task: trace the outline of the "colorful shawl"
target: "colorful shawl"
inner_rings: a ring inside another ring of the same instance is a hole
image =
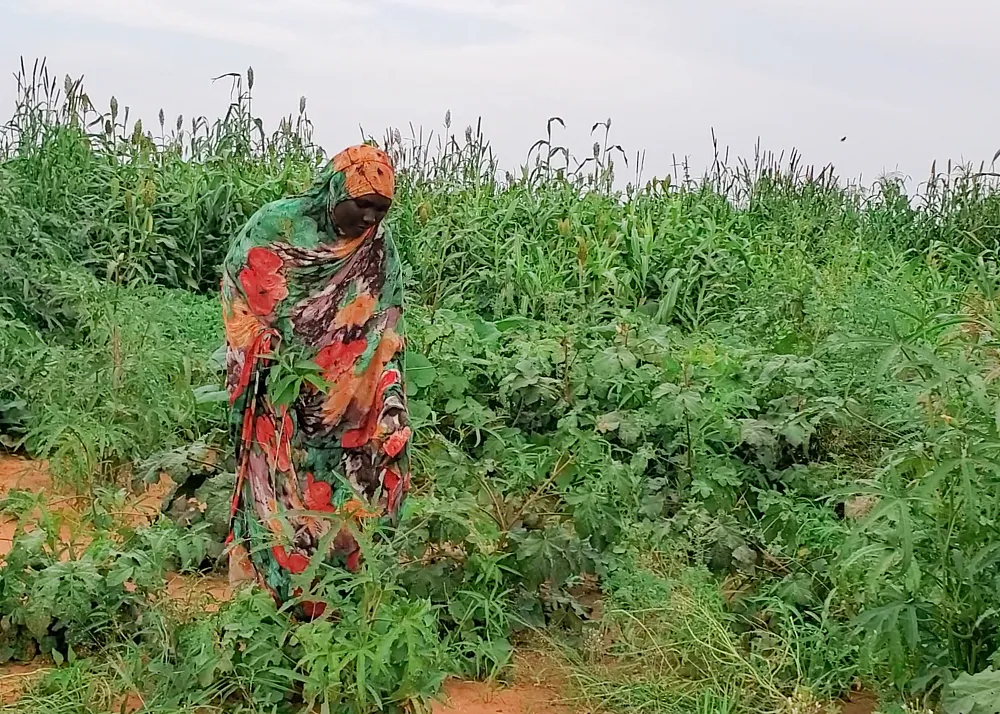
[[[224,263],[221,291],[227,346],[227,381],[236,454],[237,482],[232,504],[231,571],[238,580],[241,572],[266,586],[280,603],[301,594],[291,586],[291,576],[304,573],[317,553],[326,563],[357,571],[361,554],[355,534],[370,522],[394,523],[409,483],[409,430],[403,384],[402,277],[396,246],[386,229],[379,224],[355,240],[344,237],[333,223],[333,209],[339,202],[373,193],[392,199],[395,178],[388,156],[371,146],[355,146],[337,155],[306,193],[263,206],[235,238]],[[308,616],[322,613],[322,603],[302,604]]]

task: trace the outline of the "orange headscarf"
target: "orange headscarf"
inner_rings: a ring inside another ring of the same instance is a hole
[[[350,199],[369,194],[377,194],[389,199],[393,199],[394,187],[394,172],[391,161],[386,153],[375,147],[367,145],[360,145],[350,147],[339,153],[332,160],[333,171],[345,173],[345,190]]]

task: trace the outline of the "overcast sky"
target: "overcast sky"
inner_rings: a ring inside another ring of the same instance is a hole
[[[101,107],[113,93],[150,122],[162,106],[168,115],[219,114],[228,102],[227,86],[210,82],[213,76],[254,66],[256,110],[271,126],[307,96],[318,139],[331,152],[360,139],[359,125],[378,137],[387,126],[439,128],[449,108],[460,130],[480,117],[503,165],[515,166],[544,131],[547,118],[559,114],[569,125],[559,137],[580,155],[588,154],[590,126],[612,116],[613,138],[630,152],[646,151],[646,177],[669,172],[673,155],[688,156],[700,170],[711,158],[711,128],[735,154],[750,154],[758,137],[767,150],[799,149],[811,164],[835,163],[842,175],[871,181],[884,172],[899,171],[922,182],[933,160],[989,161],[1000,146],[1000,96],[994,76],[1000,64],[1000,3],[995,0],[439,0],[0,0],[0,70],[14,71],[20,58],[45,57],[56,74],[84,75],[90,97]],[[8,115],[16,86],[8,74],[0,86],[0,111]]]

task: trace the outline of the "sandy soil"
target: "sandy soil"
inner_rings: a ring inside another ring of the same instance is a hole
[[[68,489],[59,487],[53,480],[47,470],[44,462],[34,462],[12,457],[0,457],[0,500],[13,490],[22,490],[44,495],[47,510],[60,521],[60,539],[66,544],[71,544],[75,547],[85,547],[88,541],[86,530],[81,524],[81,512],[86,506],[86,499]],[[145,492],[129,500],[119,515],[122,521],[134,527],[147,525],[158,519],[162,500],[173,487],[173,483],[163,476],[160,481]],[[9,552],[17,526],[17,520],[10,516],[0,515],[0,559]],[[39,515],[37,511],[33,516],[36,520]],[[33,529],[29,523],[25,530]]]
[[[47,665],[40,663],[30,664],[8,664],[0,666],[0,707],[14,703],[19,696],[39,677],[43,675],[51,665]]]
[[[875,714],[878,710],[879,705],[878,698],[873,694],[867,692],[853,693],[847,702],[842,705],[841,714]]]
[[[81,522],[81,514],[86,505],[86,499],[67,489],[60,488],[54,483],[43,462],[34,462],[0,455],[0,500],[12,490],[23,490],[45,495],[46,509],[60,521],[60,540],[66,545],[72,544],[74,548],[85,548],[89,540],[86,527]],[[165,591],[167,596],[184,607],[197,607],[209,611],[217,610],[221,602],[229,597],[228,580],[220,576],[205,577],[169,574]],[[165,477],[143,493],[129,500],[120,514],[120,519],[135,528],[152,523],[159,517],[162,500],[173,487],[173,483]],[[8,664],[0,666],[0,706],[11,703],[39,676],[52,667],[52,663],[39,662],[28,664]],[[0,514],[0,568],[4,557],[10,550],[17,527],[17,518]],[[33,528],[29,524],[24,527],[29,531]],[[70,558],[68,550],[62,557]],[[31,514],[37,520],[39,513]]]
[[[11,490],[23,490],[35,493],[46,493],[49,511],[65,520],[60,529],[60,535],[63,541],[70,542],[74,537],[74,525],[79,521],[76,509],[80,504],[81,499],[72,494],[61,492],[55,489],[43,464],[11,458],[0,458],[0,500]],[[17,524],[16,519],[8,516],[0,516],[0,558],[10,551]]]
[[[487,683],[452,680],[445,684],[439,701],[433,706],[433,714],[570,714],[575,711],[564,703],[562,693],[565,689],[565,676],[558,663],[540,653],[520,653],[515,662],[514,683],[508,686],[501,686]]]
[[[440,701],[435,703],[432,708],[433,714],[571,714],[571,710],[561,705],[559,694],[554,686],[520,681],[509,687],[503,688],[485,683],[457,681],[449,681],[444,687]],[[37,678],[43,675],[52,667],[51,663],[0,665],[0,707],[13,704]],[[116,710],[130,714],[141,709],[143,700],[137,695],[129,695]],[[860,709],[849,714],[864,714]]]
[[[439,701],[433,705],[433,714],[583,714],[565,704],[561,695],[563,678],[552,663],[540,655],[522,655],[518,658],[513,685],[508,686],[452,680],[446,683]],[[86,529],[80,525],[80,511],[86,505],[85,499],[54,484],[43,463],[0,456],[0,499],[13,488],[46,494],[47,509],[61,518],[60,536],[64,542],[84,548],[87,542]],[[166,595],[185,608],[198,608],[208,611],[215,611],[231,594],[228,579],[220,576],[199,577],[170,574],[167,580]],[[49,661],[27,664],[9,664],[0,666],[0,707],[13,703],[32,682],[53,666]],[[161,481],[127,503],[120,517],[134,527],[152,523],[159,515],[161,502],[173,485],[165,476]],[[851,700],[843,705],[842,714],[875,714],[878,702],[873,696],[863,693],[854,695]],[[0,515],[0,568],[4,556],[10,549],[17,524],[15,519]],[[121,711],[133,712],[141,707],[141,699],[125,701]]]
[[[551,688],[533,684],[515,683],[513,686],[501,689],[483,683],[454,681],[446,684],[442,696],[443,702],[435,705],[433,709],[434,714],[569,714],[570,710],[561,705],[559,695]]]
[[[484,683],[453,681],[446,683],[439,703],[432,708],[435,714],[569,714],[569,710],[558,705],[559,695],[555,686],[519,677],[517,683],[510,687],[504,688]],[[60,536],[64,543],[84,548],[88,542],[86,530],[81,524],[80,512],[86,505],[85,499],[65,489],[57,488],[43,463],[9,457],[0,457],[0,500],[11,490],[17,489],[46,494],[47,509],[62,520]],[[220,576],[199,577],[169,574],[165,594],[184,608],[215,611],[231,594],[228,579]],[[51,668],[52,663],[0,665],[0,705],[12,704],[35,679]],[[164,477],[160,482],[127,503],[120,517],[134,527],[152,523],[158,517],[162,500],[174,485]],[[11,548],[17,525],[16,519],[0,515],[0,563]],[[141,707],[141,700],[124,702],[123,711],[135,711]],[[538,675],[537,667],[519,667],[521,673],[533,668]]]

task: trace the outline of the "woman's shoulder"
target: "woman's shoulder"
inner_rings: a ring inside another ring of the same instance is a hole
[[[250,250],[256,247],[266,247],[276,242],[282,241],[294,232],[296,225],[304,218],[299,199],[293,198],[283,198],[263,205],[254,212],[241,229],[231,240],[223,265],[223,272],[235,274],[245,265]]]
[[[306,201],[300,197],[288,197],[269,202],[260,207],[250,218],[244,227],[243,232],[260,231],[269,231],[280,232],[286,223],[293,223],[306,218]]]

